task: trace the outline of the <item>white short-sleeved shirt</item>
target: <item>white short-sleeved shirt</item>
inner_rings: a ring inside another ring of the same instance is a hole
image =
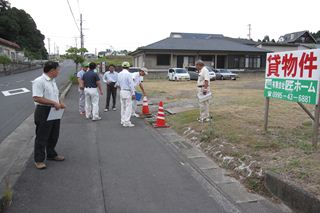
[[[135,92],[133,79],[131,74],[127,69],[123,69],[118,75],[118,80],[116,84],[116,85],[120,87],[121,90],[125,90],[130,91],[133,96]]]
[[[53,80],[44,73],[42,75],[37,78],[33,81],[32,82],[32,96],[35,97],[42,97],[59,103],[59,91],[54,78]],[[36,102],[34,103],[37,105],[43,105]]]
[[[86,71],[82,70],[81,70],[77,72],[77,78],[83,79],[82,78]]]
[[[205,82],[206,79],[208,81],[208,85],[210,85],[210,78],[208,69],[205,67],[204,67],[200,70],[198,78],[197,86],[204,86]]]
[[[134,87],[137,87],[142,81],[142,79],[139,72],[135,72],[131,74],[133,79],[134,85]]]

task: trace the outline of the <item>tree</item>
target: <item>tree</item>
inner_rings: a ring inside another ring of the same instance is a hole
[[[264,37],[262,41],[263,42],[270,42],[270,39],[268,35],[264,36]]]
[[[7,65],[11,63],[11,60],[8,56],[4,55],[0,55],[0,64],[2,64],[4,68],[4,73],[7,73]]]
[[[6,0],[0,0],[0,12],[2,12],[9,9],[10,7],[10,3]]]
[[[84,62],[85,60],[86,59],[82,56],[84,52],[85,53],[89,51],[85,48],[81,48],[71,47],[67,50],[66,51],[66,58],[69,59],[73,60],[76,65],[76,73],[78,70],[78,64]]]
[[[311,33],[312,35],[316,40],[320,38],[320,30],[316,33]]]
[[[20,10],[14,7],[12,8],[3,6],[1,5],[5,5],[4,0],[0,0],[0,8],[7,8],[3,11],[1,11],[0,20],[0,37],[1,37],[10,41],[15,42],[24,50],[26,56],[30,58],[41,59],[47,59],[48,55],[46,48],[45,50],[44,40],[45,38],[37,28],[36,24],[31,16],[23,10]]]

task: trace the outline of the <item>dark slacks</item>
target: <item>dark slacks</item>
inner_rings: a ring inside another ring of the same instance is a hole
[[[109,109],[109,105],[111,96],[112,96],[113,106],[111,107],[115,108],[116,107],[116,103],[117,89],[115,86],[115,83],[109,83],[111,84],[107,84],[107,90],[106,105],[106,109]]]
[[[57,156],[55,149],[57,142],[58,142],[60,126],[60,120],[55,120],[47,121],[47,118],[50,111],[51,107],[47,106],[43,106],[37,105],[35,111],[34,115],[34,119],[36,127],[36,132],[35,130],[36,135],[34,149],[34,158],[35,162],[43,162],[47,155],[47,158],[53,158]]]

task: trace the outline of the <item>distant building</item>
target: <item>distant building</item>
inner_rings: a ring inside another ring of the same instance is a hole
[[[19,45],[15,43],[2,38],[0,38],[0,55],[4,55],[8,56],[11,60],[15,61],[19,60],[23,58],[23,53],[18,51],[21,49]]]
[[[214,67],[215,68],[227,68],[237,70],[265,70],[266,53],[269,51],[254,47],[258,44],[252,40],[240,39],[226,37],[221,34],[210,34],[184,33],[172,32],[169,37],[146,46],[140,47],[133,52],[132,51],[129,55],[133,56],[134,60],[133,66],[138,67],[144,66],[155,72],[160,71],[165,71],[171,67],[185,67],[195,65],[195,61],[199,59],[203,60],[206,64]]]
[[[257,47],[268,50],[272,52],[279,52],[288,51],[303,50],[319,48],[319,45],[314,37],[313,37],[309,31],[301,31],[299,32],[289,33],[279,38],[278,42],[262,42],[256,45]]]
[[[94,54],[90,53],[85,53],[84,56],[85,58],[90,59],[95,59],[98,57]]]

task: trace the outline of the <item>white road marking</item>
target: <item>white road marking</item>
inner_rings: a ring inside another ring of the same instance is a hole
[[[20,83],[24,81],[25,80],[20,80],[16,81],[16,83]]]
[[[31,91],[25,88],[17,88],[19,89],[15,89],[4,91],[0,91],[2,92],[4,96],[11,96],[21,94],[30,92]]]
[[[9,83],[5,83],[7,84],[0,84],[1,88],[3,85],[5,87],[9,86]]]

